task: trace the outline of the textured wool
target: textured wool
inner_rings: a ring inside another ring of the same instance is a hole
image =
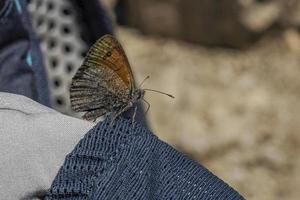
[[[164,199],[168,200],[185,199],[245,199],[233,189],[206,169],[188,158],[167,144],[161,141],[148,130],[137,125],[132,126],[132,122],[121,118],[116,121],[113,127],[109,127],[109,121],[100,122],[86,134],[84,138],[79,142],[75,148],[66,158],[64,164],[59,171],[49,191],[46,199],[50,200],[55,199],[121,199]]]

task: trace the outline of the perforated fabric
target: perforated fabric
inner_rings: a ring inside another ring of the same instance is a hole
[[[164,199],[168,200],[185,199],[244,199],[240,195],[225,183],[203,167],[188,158],[160,140],[146,129],[139,126],[133,127],[131,122],[123,119],[119,119],[111,129],[109,126],[109,121],[97,124],[93,129],[88,132],[71,153],[67,156],[65,161],[54,181],[47,197],[48,200],[59,199],[107,199],[112,200],[123,199]]]
[[[82,23],[81,19],[78,15],[74,6],[69,0],[27,0],[27,6],[32,22],[34,29],[38,36],[40,41],[40,44],[44,58],[45,65],[47,69],[52,104],[55,109],[63,113],[75,116],[77,114],[70,108],[69,93],[69,89],[72,78],[82,62],[88,47],[87,46],[83,39],[83,34],[80,28]]]

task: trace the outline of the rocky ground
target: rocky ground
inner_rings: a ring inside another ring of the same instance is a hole
[[[237,190],[247,199],[282,200],[298,199],[300,195],[299,187],[300,183],[300,147],[300,55],[299,51],[290,49],[285,39],[281,36],[273,36],[260,42],[252,48],[242,51],[226,49],[206,48],[172,40],[142,36],[137,32],[126,29],[119,29],[118,35],[127,53],[138,83],[147,75],[151,77],[142,87],[156,89],[173,94],[176,98],[172,99],[162,95],[148,92],[145,99],[150,102],[151,106],[148,117],[154,133],[180,151],[202,164]]]

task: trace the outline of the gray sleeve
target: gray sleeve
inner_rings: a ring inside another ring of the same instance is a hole
[[[8,200],[15,199],[20,199],[29,194],[42,190],[47,190],[50,186],[64,160],[65,156],[72,151],[75,146],[88,130],[92,128],[95,124],[64,115],[40,104],[24,96],[0,92],[0,184],[0,199],[4,199]]]

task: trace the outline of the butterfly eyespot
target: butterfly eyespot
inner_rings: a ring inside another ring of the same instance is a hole
[[[109,52],[106,53],[106,56],[109,57],[113,54],[109,51]]]

